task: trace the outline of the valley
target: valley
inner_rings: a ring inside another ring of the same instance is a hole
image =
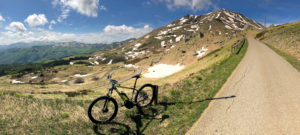
[[[124,41],[111,43],[112,44],[87,44],[75,42],[50,43],[45,42],[35,43],[18,43],[10,45],[2,46],[2,50],[0,47],[0,57],[2,58],[0,61],[0,65],[8,66],[12,64],[13,65],[18,65],[36,62],[40,62],[43,61],[60,59],[69,56],[77,55],[82,54],[88,54],[102,50],[108,50],[123,44],[134,39],[129,39]]]

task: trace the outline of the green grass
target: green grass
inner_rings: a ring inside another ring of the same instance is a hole
[[[227,58],[199,72],[191,74],[189,77],[177,83],[178,87],[167,90],[162,87],[159,89],[160,93],[159,98],[159,104],[145,108],[134,108],[127,110],[123,108],[118,108],[120,109],[117,116],[112,123],[99,125],[94,125],[89,120],[87,116],[87,109],[91,101],[87,100],[76,100],[72,98],[60,99],[38,99],[31,95],[27,96],[21,94],[15,93],[0,92],[0,134],[184,134],[200,116],[216,93],[223,85],[244,56],[247,48],[247,41],[239,54],[234,53]]]
[[[295,58],[295,57],[284,52],[274,47],[273,46],[266,43],[265,43],[268,47],[275,51],[275,52],[281,56],[285,59],[293,66],[299,71],[300,71],[300,61]]]

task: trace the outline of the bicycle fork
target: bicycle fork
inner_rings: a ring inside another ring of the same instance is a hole
[[[104,113],[108,112],[107,103],[108,105],[108,99],[106,99],[103,106],[102,111]]]

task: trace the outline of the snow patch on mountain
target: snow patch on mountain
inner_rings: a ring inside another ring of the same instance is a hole
[[[26,83],[21,81],[16,80],[12,80],[12,83],[15,84],[19,84]]]
[[[163,38],[163,36],[156,36],[158,37],[153,37],[160,40],[164,39]]]
[[[128,64],[123,66],[126,68],[137,68],[139,67],[132,64]]]
[[[183,17],[180,19],[179,25],[180,24],[181,25],[188,21],[189,20]]]
[[[197,57],[201,57],[209,50],[207,48],[203,47],[198,51],[197,52]]]
[[[162,41],[161,43],[161,47],[165,47],[166,45],[165,46],[165,41]]]
[[[158,34],[158,36],[165,35],[167,34],[170,29],[165,31],[160,31]]]
[[[226,25],[225,24],[225,28],[230,29],[232,29],[230,26]]]
[[[128,57],[135,58],[139,56],[140,55],[142,55],[146,53],[147,52],[143,50],[143,51],[138,52],[134,52],[130,51],[126,53],[125,53]]]
[[[173,23],[169,24],[168,23],[167,27],[171,27],[175,26],[175,24],[171,24]]]
[[[172,31],[175,31],[181,28],[182,28],[182,26],[178,26],[173,28],[172,27]]]
[[[216,19],[219,18],[219,17],[221,13],[222,12],[218,12],[218,15],[217,13]]]
[[[175,41],[178,42],[183,38],[184,38],[184,35],[179,35],[181,36],[176,37]]]
[[[181,70],[186,66],[182,65],[178,65],[180,64],[174,65],[163,64],[159,64],[148,68],[148,72],[142,75],[145,76],[147,78],[160,78],[168,76],[173,74]]]
[[[140,43],[138,43],[134,45],[133,51],[137,50],[142,44]]]
[[[76,77],[80,77],[83,78],[91,75],[89,74],[82,74],[84,75],[78,74],[73,75]]]
[[[113,60],[112,58],[107,64],[108,65],[112,64]]]

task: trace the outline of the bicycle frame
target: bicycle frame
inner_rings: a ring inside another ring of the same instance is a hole
[[[119,96],[120,96],[123,101],[131,100],[131,102],[134,97],[134,94],[137,89],[136,90],[136,85],[138,78],[137,79],[136,77],[135,82],[133,87],[129,87],[121,86],[122,85],[118,84],[119,85],[113,84],[113,82],[111,82],[112,84],[112,88],[109,89],[109,93],[107,94],[110,98],[111,93],[112,95],[113,90],[115,90]],[[121,94],[121,93],[118,89],[118,88],[129,89],[133,90],[132,93],[131,99],[129,99],[125,96]]]

